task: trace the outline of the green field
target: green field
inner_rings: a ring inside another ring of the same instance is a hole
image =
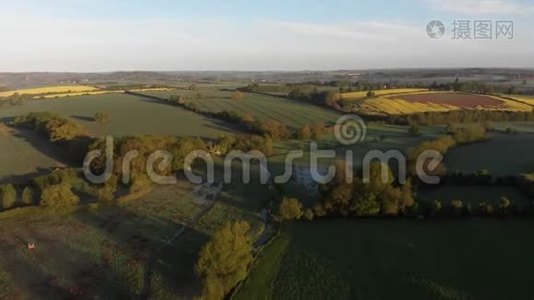
[[[0,124],[0,181],[4,181],[17,182],[23,179],[24,175],[41,173],[47,170],[60,166],[59,157],[62,152],[58,147],[49,143],[46,139],[37,133],[30,130],[16,130]]]
[[[531,253],[534,249],[534,233],[524,229],[534,226],[533,220],[496,220],[471,219],[454,221],[366,220],[328,220],[308,222],[285,223],[281,236],[264,250],[255,264],[250,275],[234,299],[460,299],[528,299],[534,297],[534,291],[530,288],[529,279],[534,263]]]
[[[217,137],[226,133],[235,132],[229,124],[192,113],[180,108],[166,105],[140,97],[121,94],[108,94],[104,95],[79,96],[57,99],[32,101],[19,106],[13,106],[0,110],[0,119],[8,118],[26,114],[30,112],[49,111],[68,117],[82,125],[90,134],[97,135],[111,134],[118,136],[131,135],[154,134],[186,136]],[[110,115],[111,122],[104,124],[99,124],[93,121],[94,114],[98,112],[104,112]]]
[[[170,240],[179,229],[201,213],[207,204],[197,202],[193,196],[191,184],[183,182],[174,186],[159,187],[141,198],[124,202],[117,206],[106,207],[96,210],[83,211],[70,216],[48,216],[33,210],[28,215],[8,218],[3,214],[3,226],[0,232],[0,275],[0,298],[73,298],[119,298],[134,295],[150,295],[155,298],[164,298],[170,295],[190,298],[198,293],[199,284],[192,268],[198,251],[207,238],[205,234],[189,229],[174,240]],[[32,251],[26,248],[26,242],[34,242],[37,248]]]
[[[305,124],[309,124],[321,122],[332,124],[340,117],[339,113],[326,109],[284,98],[273,96],[250,93],[242,93],[243,97],[239,100],[233,100],[232,97],[233,92],[215,89],[200,89],[196,91],[182,90],[156,92],[148,92],[145,94],[166,98],[172,95],[180,95],[186,98],[186,102],[191,102],[195,104],[199,110],[212,112],[231,111],[250,114],[259,120],[265,120],[272,119],[293,127],[299,127]],[[200,94],[200,99],[196,96]]]
[[[522,173],[531,173],[534,169],[534,156],[532,156],[532,149],[534,149],[534,134],[526,133],[512,134],[492,133],[489,140],[483,142],[470,144],[456,147],[450,150],[445,157],[444,162],[448,172],[453,172],[458,171],[468,173],[484,169],[488,170],[492,175],[516,175]]]

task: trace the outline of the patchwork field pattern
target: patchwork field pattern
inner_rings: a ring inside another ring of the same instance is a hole
[[[397,115],[398,114],[406,114],[426,112],[442,112],[465,109],[470,110],[512,111],[532,111],[534,106],[521,102],[494,96],[463,93],[451,92],[426,92],[424,93],[406,94],[373,98],[364,100],[358,107],[363,111],[368,113]]]

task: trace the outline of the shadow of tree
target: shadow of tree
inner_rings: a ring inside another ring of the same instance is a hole
[[[138,259],[143,266],[143,289],[131,295],[142,299],[149,298],[153,292],[170,294],[188,298],[198,295],[200,287],[199,282],[194,272],[194,266],[199,250],[209,237],[191,228],[186,228],[182,234],[176,241],[168,243],[168,239],[172,237],[176,231],[185,225],[155,217],[143,217],[127,211],[118,206],[113,206],[93,212],[78,213],[75,217],[85,224],[89,225],[111,240],[118,244],[119,248],[130,256]],[[186,241],[181,240],[185,235]],[[152,284],[156,278],[156,284]]]

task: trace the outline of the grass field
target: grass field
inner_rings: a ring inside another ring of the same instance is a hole
[[[160,92],[144,93],[151,95],[166,98],[172,95],[180,95],[185,97],[185,101],[194,103],[202,111],[219,112],[224,110],[229,111],[235,111],[243,114],[247,113],[259,120],[265,120],[272,119],[293,127],[299,127],[305,124],[318,123],[316,122],[334,123],[340,114],[333,111],[307,104],[279,97],[252,93],[243,93],[241,100],[233,100],[232,97],[233,92],[210,89],[206,89],[197,91],[181,90]],[[200,94],[200,97],[196,96]]]
[[[469,219],[452,222],[448,220],[421,222],[405,220],[331,220],[291,223],[285,224],[281,236],[264,250],[255,264],[249,277],[234,299],[403,299],[526,299],[534,297],[534,292],[529,287],[529,279],[534,260],[530,254],[534,249],[534,233],[524,229],[534,225],[533,220],[495,220]]]
[[[492,133],[489,140],[483,142],[470,144],[453,148],[445,156],[444,162],[448,172],[458,171],[468,173],[484,169],[488,170],[492,175],[516,175],[522,173],[531,173],[534,169],[534,158],[532,155],[532,149],[534,149],[534,134],[528,133],[522,133],[509,135],[501,133]]]
[[[4,274],[0,290],[0,297],[13,299],[44,298],[121,298],[148,295],[154,298],[176,297],[190,298],[197,294],[199,286],[193,268],[197,252],[208,237],[190,228],[174,241],[170,240],[179,229],[202,211],[206,204],[197,202],[191,195],[192,186],[182,181],[179,185],[159,187],[141,198],[98,210],[80,212],[71,216],[49,216],[35,213],[24,218],[15,217],[2,220],[4,225],[0,231],[0,274]],[[32,251],[26,248],[26,242],[34,242],[37,248]]]
[[[56,99],[32,101],[19,106],[12,106],[0,111],[0,118],[4,119],[26,114],[30,112],[49,111],[54,112],[78,122],[92,135],[100,135],[111,134],[117,136],[151,134],[163,134],[185,136],[216,137],[229,132],[234,132],[233,128],[227,123],[201,116],[177,107],[173,107],[140,97],[122,94],[106,94],[104,95],[81,96]],[[97,124],[93,119],[96,112],[104,112],[110,115],[111,121],[105,124]]]
[[[0,123],[0,182],[6,181],[17,182],[25,175],[32,174],[38,174],[62,165],[60,157],[62,152],[60,148],[51,144],[43,137],[37,133],[30,130],[15,130]]]

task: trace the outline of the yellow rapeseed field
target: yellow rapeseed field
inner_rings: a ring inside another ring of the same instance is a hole
[[[400,88],[398,89],[387,89],[372,91],[374,92],[376,96],[380,96],[397,94],[416,93],[423,92],[427,92],[428,90],[429,89],[413,88]],[[357,99],[366,97],[367,93],[367,91],[360,91],[356,92],[353,92],[341,93],[340,97],[342,98],[340,99]]]
[[[97,88],[91,86],[81,85],[63,85],[59,86],[53,86],[33,88],[14,90],[10,91],[0,92],[0,97],[7,97],[12,95],[16,93],[20,94],[35,95],[40,95],[54,93],[59,94],[59,93],[82,92],[86,92],[98,90]]]
[[[60,98],[74,96],[91,95],[95,95],[111,93],[122,93],[125,91],[123,90],[95,90],[97,91],[77,92],[62,93],[54,94],[49,94],[37,97],[38,98],[49,99],[56,98]],[[134,89],[128,90],[134,92],[156,91],[164,91],[171,90],[168,88],[146,88],[144,89]]]
[[[97,91],[77,92],[64,93],[54,94],[48,94],[40,96],[36,96],[34,99],[36,98],[41,99],[46,99],[61,98],[73,96],[91,95],[95,95],[111,93],[120,93],[124,92],[122,90],[110,91],[101,91],[97,90]]]
[[[445,112],[454,110],[458,110],[459,108],[454,106],[431,103],[424,103],[410,102],[400,99],[388,98],[382,97],[377,98],[368,99],[359,107],[363,110],[370,113],[389,114],[393,115],[404,114],[408,114],[426,112]]]
[[[93,95],[112,93],[121,93],[125,90],[100,90],[97,88],[91,86],[79,85],[65,85],[63,86],[53,86],[36,88],[22,89],[4,92],[0,92],[0,97],[7,97],[17,93],[19,94],[34,95],[34,98],[41,99],[47,99],[68,97],[72,96]],[[168,88],[146,88],[142,89],[135,89],[129,90],[134,92],[157,91],[164,91],[171,90]]]
[[[468,109],[466,108],[461,108],[453,105],[434,103],[430,103],[412,102],[401,99],[390,97],[377,97],[379,98],[366,99],[359,106],[361,110],[368,113],[397,115],[402,114],[409,114],[427,112],[444,112],[463,109]],[[495,96],[487,96],[497,99],[503,103],[497,106],[479,106],[470,109],[496,111],[532,111],[533,106],[515,101]],[[534,104],[534,97],[532,100]]]
[[[512,98],[520,102],[524,103],[528,105],[534,106],[534,96],[528,96],[518,95],[514,95],[510,96],[506,95],[506,97]]]

